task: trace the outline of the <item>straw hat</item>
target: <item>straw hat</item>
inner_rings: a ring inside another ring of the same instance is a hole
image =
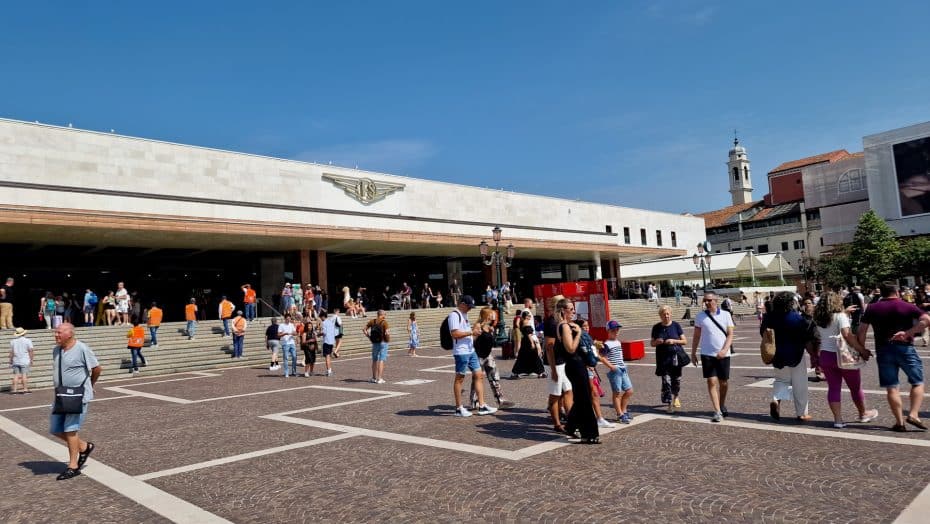
[[[17,338],[23,336],[27,333],[27,331],[21,327],[17,327],[14,333],[14,338]]]

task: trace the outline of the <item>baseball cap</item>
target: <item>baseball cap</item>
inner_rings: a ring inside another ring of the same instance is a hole
[[[473,297],[469,295],[464,295],[460,298],[459,303],[463,303],[472,308],[475,306],[475,301]]]
[[[606,327],[607,330],[613,330],[621,328],[622,326],[620,323],[615,320],[611,320],[607,322]]]

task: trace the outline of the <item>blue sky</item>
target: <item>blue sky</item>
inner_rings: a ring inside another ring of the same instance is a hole
[[[741,2],[671,0],[598,2],[496,1],[449,2],[400,0],[319,2],[18,2],[5,5],[0,24],[0,116],[83,128],[281,157],[334,163],[396,174],[674,212],[712,210],[729,204],[725,158],[736,127],[751,156],[756,199],[765,193],[765,173],[779,163],[840,148],[859,152],[862,136],[930,119],[930,76],[928,66],[930,2],[821,1]]]

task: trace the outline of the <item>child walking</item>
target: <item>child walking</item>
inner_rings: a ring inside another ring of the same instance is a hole
[[[409,334],[408,351],[407,356],[417,356],[416,351],[419,346],[419,333],[415,313],[411,311],[407,325],[407,331]]]

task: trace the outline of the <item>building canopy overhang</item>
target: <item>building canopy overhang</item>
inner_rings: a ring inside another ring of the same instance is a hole
[[[742,278],[754,275],[756,278],[781,275],[795,271],[779,253],[755,254],[751,251],[736,252],[711,255],[710,276],[716,280]],[[620,265],[620,278],[626,280],[699,280],[703,277],[700,267],[696,267],[691,257],[675,257],[646,262]]]

